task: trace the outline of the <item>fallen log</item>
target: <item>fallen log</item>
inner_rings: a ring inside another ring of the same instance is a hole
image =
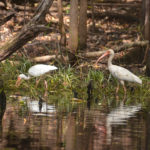
[[[124,50],[137,46],[148,46],[146,45],[150,42],[146,41],[135,41],[137,42],[126,43],[121,46],[116,47],[116,48],[113,50],[117,53],[115,58],[118,58],[119,57],[119,53]],[[80,53],[75,56],[78,57],[80,59],[85,59],[98,57],[102,55],[107,49],[106,50],[102,49],[103,50],[90,52]],[[56,59],[61,59],[62,56],[60,55],[44,55],[46,56],[41,56],[29,59],[33,62],[45,62],[58,58]],[[65,55],[66,59],[67,61],[68,59]]]
[[[55,56],[57,55],[44,55],[46,56],[42,56],[36,57],[32,59],[29,59],[33,62],[47,62],[54,59],[58,58],[59,60],[61,57],[61,55]]]
[[[30,59],[31,62],[47,62],[51,60],[53,60],[57,58],[57,59],[61,59],[62,55],[61,57],[61,55],[46,55],[44,56],[40,56],[33,58]],[[106,51],[97,51],[95,52],[90,52],[84,53],[80,53],[77,55],[75,56],[81,59],[83,59],[81,58],[85,59],[93,57],[98,57]],[[65,60],[68,61],[69,61],[68,57],[66,56],[62,56],[64,57],[65,57]]]
[[[35,38],[39,33],[44,32],[49,32],[52,30],[48,27],[43,26],[45,25],[40,25],[40,24],[43,20],[43,19],[49,10],[53,2],[53,0],[42,0],[38,7],[36,12],[35,12],[34,16],[28,24],[24,26],[20,32],[13,38],[9,41],[5,41],[7,42],[2,46],[0,48],[0,61],[1,61],[7,58],[15,52],[20,48],[23,46],[29,41]]]
[[[1,26],[11,19],[11,18],[15,16],[15,13],[14,12],[10,12],[6,17],[0,19],[0,26]]]
[[[121,46],[117,46],[119,47],[115,48],[115,51],[119,52],[125,49],[132,48],[130,47],[143,46],[141,47],[146,46],[147,46],[148,43],[149,45],[149,41],[136,41],[134,42],[126,43]]]
[[[140,7],[140,3],[94,3],[94,6],[99,6],[102,7],[100,6],[105,7]]]
[[[25,28],[11,40],[6,42],[1,48],[0,46],[0,61],[1,61],[7,58],[8,57],[24,45],[29,41],[36,37],[40,32],[44,32],[51,31],[51,29],[42,25],[30,25],[32,26],[28,26]]]
[[[146,47],[149,43],[149,41],[134,41],[136,42],[126,43],[124,44],[115,48],[116,49],[111,48],[117,53],[118,53],[122,51],[130,48],[139,46],[144,47],[145,46]],[[86,57],[86,58],[91,57],[99,57],[103,52],[104,54],[104,51],[108,50],[106,49],[107,50],[101,49],[103,50],[90,52],[83,53],[79,53],[79,56]]]
[[[100,51],[96,51],[83,53],[79,53],[80,58],[81,56],[86,58],[97,57],[98,57],[106,51],[107,50],[104,50]],[[77,54],[77,56],[78,56],[78,55]]]

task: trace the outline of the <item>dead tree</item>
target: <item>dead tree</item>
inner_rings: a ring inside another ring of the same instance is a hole
[[[77,52],[78,44],[78,0],[71,0],[70,3],[70,19],[69,34],[69,45],[70,53],[68,53],[71,64],[74,64],[76,61],[75,53]]]
[[[24,26],[20,32],[16,34],[17,35],[10,40],[6,42],[3,46],[0,47],[0,61],[1,61],[7,58],[23,46],[29,41],[33,40],[39,33],[44,32],[49,32],[52,30],[48,27],[46,27],[43,25],[41,23],[45,17],[45,16],[49,10],[53,2],[53,0],[42,0],[38,7],[37,8],[36,12],[35,12],[34,16],[29,23]]]
[[[63,8],[62,4],[63,6],[62,1],[63,0],[59,0],[57,1],[58,5],[58,9],[59,23],[59,30],[61,35],[60,44],[64,46],[66,46],[66,36],[64,24],[63,17]]]
[[[145,6],[145,14],[144,12],[145,17],[143,18],[145,18],[144,25],[144,37],[146,41],[147,39],[150,43],[150,9],[149,11],[150,7],[150,1],[149,0],[145,0],[145,4],[144,2]],[[150,49],[149,45],[148,45],[145,52],[145,56],[143,62],[143,63],[146,62],[146,73],[149,77],[150,75]]]
[[[86,48],[87,40],[87,0],[80,0],[80,4],[79,19],[79,48],[81,49],[85,49]]]

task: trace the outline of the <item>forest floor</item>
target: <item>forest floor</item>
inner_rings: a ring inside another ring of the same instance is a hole
[[[95,8],[94,12],[95,22],[95,27],[93,27],[92,17],[92,11],[90,5],[88,8],[88,15],[87,26],[88,30],[87,39],[87,48],[83,51],[87,52],[105,50],[109,48],[115,49],[115,48],[124,44],[134,42],[142,39],[141,29],[140,24],[140,9],[141,3],[131,3],[131,5],[126,6],[128,3],[116,5],[117,4],[106,3],[106,5],[100,5],[100,3],[97,3],[94,8]],[[20,49],[17,53],[17,55],[21,56],[23,55],[30,59],[38,56],[58,54],[59,52],[59,41],[60,37],[58,24],[57,3],[55,0],[50,10],[50,13],[46,17],[47,24],[53,28],[53,32],[49,34],[45,35],[46,34],[41,34],[32,41],[29,42]],[[18,33],[24,24],[28,23],[28,22],[32,17],[35,9],[29,5],[25,6],[17,5],[18,9],[19,8],[15,18],[13,18],[6,23],[0,27],[0,36],[1,44],[5,43],[5,41],[11,39],[11,37]],[[144,47],[137,47],[138,51],[131,55],[126,55],[129,51],[123,51],[119,52],[119,63],[132,64],[139,64],[143,61],[144,53],[140,53],[146,48]],[[69,9],[70,5],[66,2],[64,2],[64,22],[66,27],[66,31],[67,41],[69,36]],[[97,58],[91,59],[82,60],[81,62],[85,61],[90,64],[92,62],[96,61]],[[4,10],[1,10],[1,14],[9,14],[9,8],[8,11]]]

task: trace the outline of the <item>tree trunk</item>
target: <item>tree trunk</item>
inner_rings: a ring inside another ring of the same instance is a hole
[[[145,0],[145,17],[144,30],[144,34],[145,40],[149,40],[150,42],[150,9],[149,11],[150,7],[150,3],[149,0]]]
[[[144,26],[145,18],[145,0],[142,0],[142,4],[141,13],[141,25]]]
[[[150,42],[150,9],[149,11],[150,7],[150,1],[149,0],[145,0],[145,15],[144,30],[144,38]],[[149,44],[148,46],[145,53],[145,58],[144,58],[146,61],[146,73],[149,77],[150,75],[150,53]]]
[[[70,27],[69,34],[69,47],[71,51],[71,52],[75,54],[77,50],[78,46],[78,0],[71,0],[70,16],[70,25],[69,29]]]
[[[75,55],[77,51],[78,45],[78,0],[71,0],[70,5],[71,5],[70,8],[70,19],[69,34],[69,45],[70,53],[68,53],[69,59],[71,65],[74,65],[76,61],[76,57]]]
[[[66,45],[66,35],[64,26],[63,17],[63,11],[62,4],[62,0],[58,0],[58,9],[59,23],[59,30],[61,35],[60,44],[64,46]]]
[[[95,18],[94,15],[95,17],[94,12],[94,0],[91,0],[91,4],[92,14],[92,30],[95,31]]]
[[[145,74],[150,77],[150,50],[149,48],[147,55],[146,67],[146,71]]]
[[[53,0],[42,0],[37,9],[35,14],[34,15],[33,19],[26,25],[25,25],[19,33],[13,38],[9,41],[7,41],[4,45],[0,47],[0,61],[1,61],[7,58],[12,54],[17,51],[17,50],[23,46],[29,41],[35,38],[39,33],[49,31],[50,33],[51,29],[47,27],[46,27],[43,25],[38,25],[43,19],[51,6],[53,2]]]
[[[79,48],[82,49],[86,48],[87,36],[87,0],[80,0],[80,7],[79,22]]]

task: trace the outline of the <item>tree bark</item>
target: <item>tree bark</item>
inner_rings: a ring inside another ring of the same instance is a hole
[[[141,12],[141,16],[140,20],[141,26],[144,26],[145,18],[145,0],[142,0],[142,5]],[[142,30],[142,32],[143,32],[143,31]]]
[[[10,12],[7,16],[1,19],[0,20],[0,26],[1,26],[11,19],[11,18],[15,16],[15,13],[14,12]]]
[[[71,65],[74,65],[75,61],[76,63],[76,58],[75,54],[77,53],[78,45],[78,0],[71,0],[70,5],[71,5],[70,8],[70,18],[69,33],[69,46],[70,52],[68,52],[69,60]]]
[[[78,0],[71,0],[70,5],[71,5],[70,12],[70,25],[69,30],[70,28],[69,33],[69,47],[71,51],[71,52],[75,54],[77,50],[78,46]]]
[[[95,17],[94,4],[94,0],[91,0],[91,7],[92,11],[91,9],[92,13],[92,30],[95,31]]]
[[[150,7],[150,1],[149,0],[145,0],[145,17],[144,30],[144,34],[145,40],[149,40],[150,42],[150,9],[149,11]]]
[[[87,36],[87,0],[80,0],[80,6],[79,21],[79,48],[81,49],[85,49],[86,48]]]
[[[6,42],[1,48],[0,46],[0,61],[1,61],[7,58],[12,54],[15,52],[29,41],[33,39],[41,32],[47,31],[51,31],[51,29],[49,28],[44,27],[46,26],[40,25],[29,25],[31,26],[26,26],[26,28],[24,27],[22,31],[18,34],[11,40]]]
[[[24,26],[20,32],[21,33],[16,34],[16,36],[12,39],[11,40],[6,42],[3,46],[0,47],[0,61],[1,61],[7,58],[12,54],[15,52],[29,41],[35,38],[39,33],[47,31],[49,31],[50,33],[51,29],[47,27],[46,27],[43,25],[37,25],[43,21],[43,19],[51,6],[53,2],[53,0],[42,0],[37,9],[32,20],[26,25]]]
[[[149,0],[145,0],[145,4],[144,2],[145,6],[145,15],[144,30],[144,37],[146,41],[147,39],[150,43],[150,9],[149,11],[150,7],[150,1]],[[149,77],[150,75],[150,51],[149,46],[148,44],[146,51],[145,52],[145,56],[143,62],[146,62],[146,73]]]
[[[145,74],[150,77],[150,49],[147,50],[147,55],[146,68]]]
[[[61,35],[60,44],[64,46],[66,45],[66,36],[64,24],[63,17],[63,13],[62,0],[58,0],[57,4],[58,2],[58,9],[59,23],[59,30]]]

